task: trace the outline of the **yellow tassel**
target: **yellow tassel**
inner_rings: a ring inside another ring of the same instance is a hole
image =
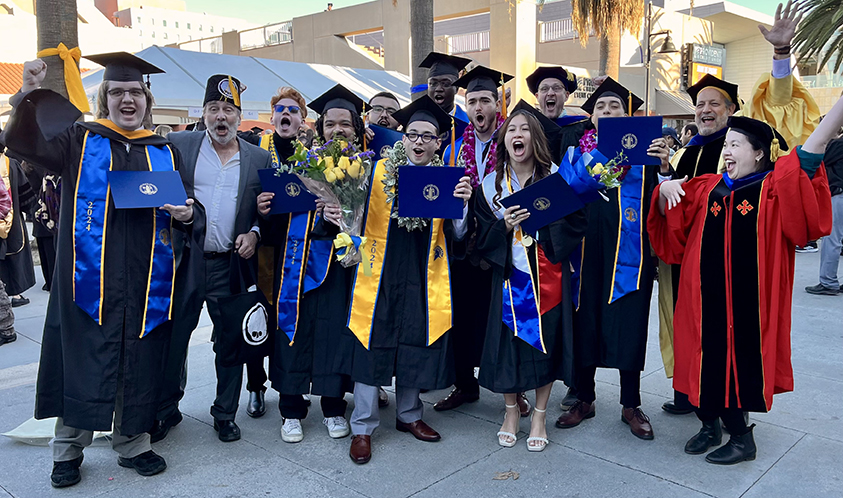
[[[770,161],[775,162],[780,157],[781,149],[780,151],[779,141],[777,138],[773,138],[770,149]]]
[[[506,89],[504,80],[503,73],[501,73],[502,98],[502,112],[501,112],[503,119],[507,119],[508,115],[507,116],[508,109],[507,111],[506,93]]]
[[[230,91],[232,95],[234,105],[240,108],[241,104],[240,101],[239,90],[234,83],[231,77],[232,76],[228,76],[228,82]]]

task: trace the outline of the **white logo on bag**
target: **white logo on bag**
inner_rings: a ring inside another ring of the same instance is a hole
[[[268,339],[267,326],[267,312],[262,303],[257,303],[244,315],[242,326],[243,337],[247,345],[256,346],[263,344]]]

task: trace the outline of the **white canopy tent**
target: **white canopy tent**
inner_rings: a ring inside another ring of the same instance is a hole
[[[261,113],[263,120],[267,120],[270,112],[270,99],[280,86],[289,86],[298,90],[308,103],[339,82],[365,100],[379,92],[388,91],[396,95],[403,107],[410,102],[410,77],[393,71],[349,68],[329,65],[300,63],[251,57],[204,53],[165,47],[153,46],[134,54],[166,72],[150,76],[151,88],[155,97],[154,117],[156,123],[175,124],[188,121],[189,108],[201,108],[206,80],[214,74],[228,74],[238,78],[247,88],[243,93],[241,106],[245,114]],[[92,108],[96,107],[96,93],[102,81],[102,68],[83,73],[83,84]]]

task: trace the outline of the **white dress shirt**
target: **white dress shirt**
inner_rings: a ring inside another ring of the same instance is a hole
[[[475,147],[475,163],[477,166],[479,181],[482,182],[485,176],[486,164],[489,158],[489,151],[494,134],[486,141],[481,141],[475,131],[474,135]],[[485,159],[483,158],[485,153]]]
[[[194,174],[194,190],[196,199],[204,206],[206,217],[206,227],[204,247],[204,252],[223,252],[232,250],[236,236],[234,227],[236,217],[240,178],[240,152],[235,153],[224,165],[214,148],[210,136],[206,134],[201,144]]]

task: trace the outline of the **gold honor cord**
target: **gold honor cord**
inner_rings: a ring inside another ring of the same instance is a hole
[[[38,52],[37,57],[59,56],[63,62],[64,70],[64,78],[69,100],[74,105],[83,113],[90,112],[90,108],[82,82],[81,75],[78,65],[81,55],[81,50],[77,47],[69,50],[63,43],[59,43],[58,47],[45,49]]]

